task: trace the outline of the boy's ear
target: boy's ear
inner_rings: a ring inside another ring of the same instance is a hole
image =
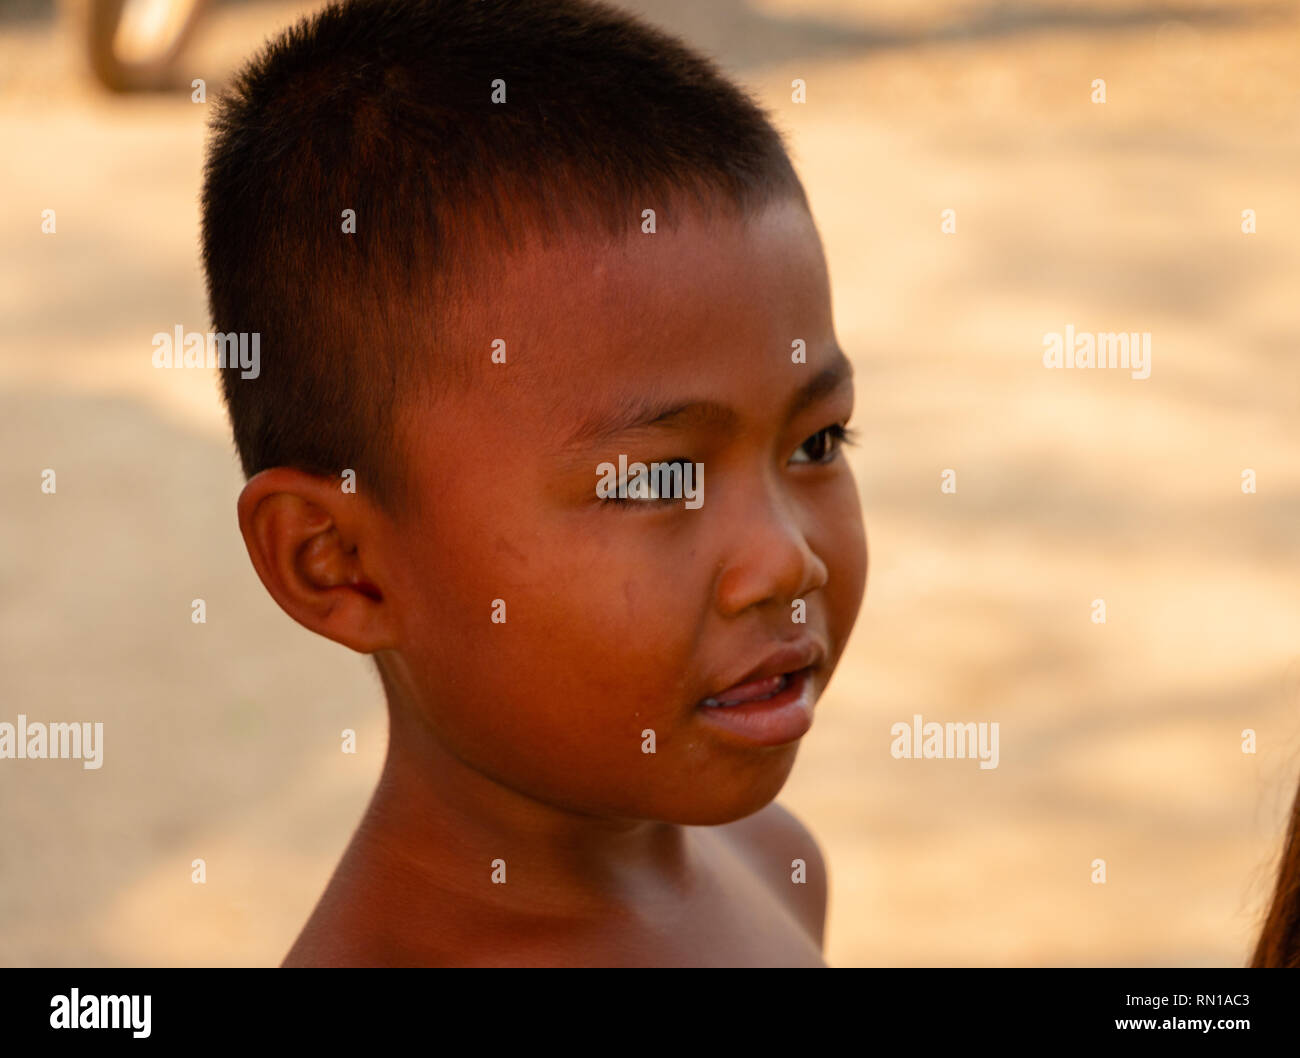
[[[376,580],[379,518],[372,504],[354,493],[343,493],[339,482],[290,468],[276,467],[259,472],[246,483],[238,502],[238,523],[252,563],[261,581],[282,609],[306,628],[360,652],[369,653],[395,646],[392,606],[386,606],[382,587]]]

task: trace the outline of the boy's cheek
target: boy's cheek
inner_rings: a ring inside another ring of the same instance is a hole
[[[688,712],[662,688],[649,687],[620,673],[562,666],[544,681],[525,674],[507,664],[484,671],[483,678],[463,684],[464,694],[433,700],[440,714],[433,723],[458,756],[487,773],[510,776],[513,785],[539,796],[579,795],[592,807],[604,805],[612,797],[624,796],[629,768],[644,767],[646,760],[673,761]]]
[[[822,593],[825,619],[835,654],[843,646],[856,620],[865,596],[868,565],[868,552],[865,524],[863,520],[855,483],[850,478],[845,488],[838,493],[833,504],[823,510],[818,521],[819,532],[808,541],[812,549],[826,565],[827,580]]]
[[[855,503],[845,522],[845,530],[835,552],[837,562],[829,568],[830,584],[834,589],[833,617],[836,627],[832,630],[838,647],[842,647],[855,624],[865,598],[869,566],[869,552],[865,526],[855,499]]]
[[[483,584],[466,583],[453,594],[433,594],[409,645],[431,685],[426,691],[436,700],[439,685],[465,688],[470,696],[532,701],[540,711],[567,712],[566,722],[590,712],[590,720],[615,729],[622,718],[670,712],[684,701],[686,676],[692,665],[690,638],[681,631],[692,623],[671,619],[673,613],[650,587],[626,580],[621,584],[578,578],[577,582],[558,586],[553,583],[495,584],[485,592]]]

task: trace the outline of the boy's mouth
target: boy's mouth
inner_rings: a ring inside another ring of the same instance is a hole
[[[804,669],[794,673],[785,673],[775,676],[740,684],[723,692],[718,696],[703,699],[700,704],[705,707],[717,708],[762,701],[770,699],[785,689],[793,677],[808,671]]]
[[[751,746],[774,747],[797,741],[810,729],[813,721],[814,691],[812,665],[799,670],[738,685],[719,695],[702,700],[696,710],[701,722]]]
[[[825,660],[825,651],[818,642],[810,639],[784,645],[730,686],[698,701],[695,713],[708,725],[754,746],[777,746],[799,740],[812,725],[814,696],[813,673]]]
[[[782,644],[762,661],[740,676],[735,683],[701,700],[699,705],[708,708],[721,708],[763,701],[780,695],[795,678],[820,665],[825,660],[825,649],[814,639],[806,638]]]

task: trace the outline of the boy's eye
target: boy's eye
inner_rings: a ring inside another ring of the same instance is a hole
[[[643,496],[629,496],[625,498],[617,496],[603,497],[601,503],[626,508],[642,508],[655,506],[665,503],[683,503],[683,496],[660,496],[658,488],[659,475],[650,475],[644,483],[647,494]],[[683,457],[665,461],[667,465],[680,464],[685,475],[685,465],[691,461]],[[628,482],[619,482],[619,491],[626,491]]]
[[[834,424],[819,431],[804,441],[791,458],[790,463],[827,464],[832,462],[843,445],[857,443],[857,433],[843,424]],[[658,496],[657,479],[653,475],[647,485],[647,494],[643,496],[613,496],[602,498],[600,503],[626,509],[638,509],[655,508],[667,503],[682,503],[682,496]],[[665,461],[670,464],[688,464],[690,460],[682,458]],[[626,488],[627,482],[620,482],[620,492]]]
[[[791,463],[829,463],[834,459],[843,444],[856,444],[856,433],[842,424],[836,424],[823,429],[803,442],[791,459]],[[799,458],[802,453],[806,453],[805,458]]]

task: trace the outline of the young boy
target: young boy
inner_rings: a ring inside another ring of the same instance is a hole
[[[775,802],[858,613],[866,581],[866,547],[856,487],[840,449],[854,404],[850,367],[835,339],[822,245],[780,137],[755,103],[679,42],[612,8],[578,0],[356,0],[327,8],[273,43],[239,78],[215,119],[203,195],[203,254],[216,329],[261,334],[258,377],[226,367],[222,384],[247,482],[238,504],[239,524],[257,574],[280,606],[304,627],[375,658],[387,696],[391,735],[383,775],[362,823],[284,965],[820,965],[828,884],[820,850],[805,828]]]

